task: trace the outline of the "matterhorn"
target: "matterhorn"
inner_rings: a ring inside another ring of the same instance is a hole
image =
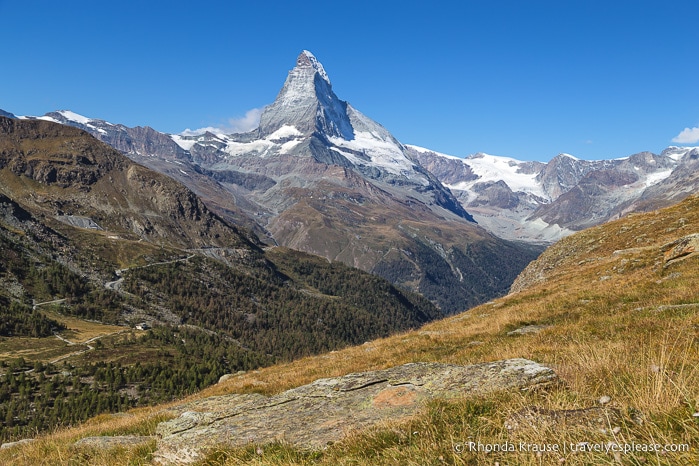
[[[438,305],[445,314],[457,312],[506,293],[515,277],[542,250],[540,246],[502,240],[479,226],[445,186],[418,162],[414,152],[394,138],[388,130],[336,96],[328,73],[312,53],[302,50],[275,101],[263,109],[258,127],[250,132],[230,134],[215,130],[195,135],[167,135],[146,127],[131,128],[62,111],[50,113],[41,118],[78,126],[126,154],[134,160],[183,182],[206,202],[210,208],[231,222],[250,228],[268,245],[292,248],[337,261],[377,274],[400,286],[418,292]]]

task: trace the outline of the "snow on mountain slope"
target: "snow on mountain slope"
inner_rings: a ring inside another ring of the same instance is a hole
[[[610,160],[586,161],[567,154],[560,154],[548,163],[530,162],[478,153],[463,159],[416,146],[408,146],[421,164],[433,172],[457,197],[478,222],[501,237],[529,241],[554,241],[575,231],[617,217],[644,205],[659,206],[648,198],[669,200],[677,200],[689,190],[689,185],[699,189],[685,172],[691,171],[692,154],[699,153],[694,147],[669,147],[659,155],[645,152]]]
[[[76,113],[69,110],[61,110],[44,115],[36,118],[39,119],[62,124],[71,124],[78,127],[83,126],[87,129],[98,132],[103,134],[107,134],[107,131],[101,126],[107,125],[114,126],[109,123],[102,120],[95,120]],[[18,117],[21,119],[26,119],[29,117]]]
[[[331,149],[342,155],[355,165],[366,165],[380,169],[396,175],[402,175],[423,185],[429,184],[427,178],[416,170],[415,164],[407,158],[399,144],[392,138],[383,137],[375,132],[361,131],[356,131],[353,139],[349,140],[339,137],[330,137],[329,142],[333,145]]]
[[[528,193],[545,199],[550,200],[536,179],[538,172],[533,172],[528,169],[530,164],[509,157],[497,156],[482,153],[478,153],[465,158],[461,158],[432,151],[418,146],[407,145],[419,153],[431,153],[435,155],[459,162],[469,167],[471,172],[478,178],[469,180],[464,180],[445,185],[452,190],[470,192],[475,183],[504,181],[512,191]]]
[[[80,127],[125,153],[175,176],[196,173],[222,183],[241,206],[264,224],[293,203],[279,193],[291,186],[305,189],[317,182],[312,176],[323,176],[321,166],[342,168],[344,188],[362,183],[408,206],[421,206],[440,216],[444,215],[443,209],[463,219],[475,218],[480,225],[504,238],[535,242],[550,242],[581,228],[614,218],[644,206],[670,202],[697,189],[699,184],[692,173],[698,148],[670,146],[659,155],[646,152],[610,160],[586,161],[569,154],[560,154],[546,163],[525,161],[482,153],[463,158],[438,153],[422,147],[403,145],[382,126],[337,97],[325,69],[311,52],[304,50],[297,58],[274,102],[263,110],[258,129],[246,133],[226,134],[215,130],[196,135],[188,132],[177,135],[167,135],[146,127],[129,128],[94,119],[66,110],[50,113],[40,118]]]
[[[680,161],[684,157],[690,152],[695,151],[699,151],[699,146],[692,147],[690,146],[685,146],[681,147],[675,146],[670,146],[663,151],[660,155],[666,156],[676,161]]]

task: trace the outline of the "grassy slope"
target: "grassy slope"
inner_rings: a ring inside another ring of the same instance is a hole
[[[461,364],[523,356],[555,367],[562,384],[543,390],[510,393],[431,404],[416,419],[357,434],[320,452],[303,452],[281,444],[218,452],[209,459],[209,464],[526,464],[699,464],[699,418],[693,416],[699,409],[699,258],[695,255],[664,267],[661,245],[685,235],[699,232],[699,197],[693,197],[674,207],[649,214],[636,215],[576,234],[550,248],[532,268],[546,279],[516,293],[414,331],[324,355],[317,356],[240,375],[195,395],[201,397],[233,392],[274,393],[324,377],[387,367],[411,361],[437,361]],[[83,436],[135,432],[151,432],[162,410],[152,408],[134,411],[126,417],[103,416],[75,429],[61,431],[22,447],[0,451],[0,462],[20,464],[147,464],[154,443],[136,450],[102,453],[71,449],[72,441]],[[618,431],[581,427],[546,427],[509,431],[504,426],[506,418],[524,407],[534,406],[546,409],[577,409],[595,406],[602,395],[611,397],[610,406],[620,411],[622,419],[610,427],[619,427]],[[689,453],[639,453],[616,455],[601,452],[569,453],[455,453],[454,444],[473,440],[484,444],[533,442],[563,446],[580,442],[632,444],[690,444]],[[508,336],[507,332],[526,324],[543,324],[551,326],[536,335]]]

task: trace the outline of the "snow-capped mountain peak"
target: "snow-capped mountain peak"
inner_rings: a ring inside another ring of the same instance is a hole
[[[678,161],[683,158],[687,154],[695,150],[699,152],[699,147],[684,146],[680,147],[676,146],[670,146],[663,151],[661,155],[666,156],[676,161]]]
[[[439,153],[417,146],[409,145],[410,148],[423,155],[431,154],[452,161],[458,165],[462,165],[462,169],[467,171],[469,175],[460,179],[448,180],[443,179],[442,182],[449,188],[456,191],[464,191],[473,192],[473,186],[478,183],[492,183],[500,181],[504,181],[510,189],[516,192],[522,192],[534,195],[544,199],[549,199],[542,187],[536,180],[538,171],[531,168],[532,162],[527,162],[504,156],[498,156],[480,152],[464,158]],[[451,172],[459,172],[452,165]]]
[[[70,110],[59,110],[61,111],[50,112],[42,116],[36,117],[38,119],[69,125],[76,126],[89,132],[93,132],[95,131],[103,135],[107,134],[106,128],[113,126],[112,124],[103,120],[92,119],[77,113]],[[33,117],[19,117],[22,118],[35,118]]]
[[[566,157],[576,161],[580,160],[580,159],[570,154],[566,153],[560,153],[559,156],[562,157]]]
[[[83,124],[87,124],[91,122],[91,119],[82,115],[76,113],[69,110],[62,110],[57,112],[65,118],[69,120],[77,122]]]
[[[347,140],[353,139],[354,133],[347,112],[347,103],[339,99],[333,91],[329,78],[322,65],[310,52],[304,50],[297,58],[296,65],[289,73],[283,87],[274,102],[264,110],[261,116],[258,131],[259,136],[263,138],[273,133],[285,125],[295,126],[302,134],[309,135],[319,133],[329,136],[341,137]]]
[[[316,71],[329,85],[330,83],[330,79],[323,66],[309,50],[303,50],[297,59],[297,67],[310,67]]]

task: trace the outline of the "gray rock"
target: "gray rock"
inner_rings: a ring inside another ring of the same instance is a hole
[[[103,230],[94,220],[89,217],[78,216],[72,215],[60,215],[55,217],[59,221],[66,224],[80,228],[96,230]]]
[[[161,464],[185,464],[200,460],[207,450],[217,445],[233,447],[253,443],[262,444],[277,441],[284,441],[303,448],[321,448],[342,438],[350,432],[374,426],[385,420],[398,420],[414,415],[424,402],[437,398],[454,398],[473,393],[482,393],[511,388],[520,388],[553,381],[558,378],[552,369],[526,359],[512,359],[501,361],[464,366],[434,363],[413,363],[384,370],[350,374],[342,377],[324,379],[269,397],[256,394],[219,396],[193,402],[179,408],[179,417],[159,424],[156,431],[160,438],[154,458]]]
[[[679,260],[695,255],[699,249],[699,233],[694,233],[678,239],[661,247],[661,251],[663,252],[665,265],[666,266]]]
[[[265,108],[260,119],[259,136],[263,137],[268,136],[286,125],[292,126],[302,133],[309,135],[316,131],[320,131],[329,136],[335,136],[350,140],[354,138],[354,130],[347,114],[347,103],[342,101],[334,94],[328,77],[323,67],[309,51],[304,51],[298,56],[295,68],[290,71],[283,87],[273,104]]]
[[[17,441],[4,443],[0,445],[0,449],[4,449],[11,448],[15,446],[23,445],[28,444],[34,442],[34,439],[22,439]]]
[[[507,333],[508,336],[522,335],[529,334],[535,334],[549,327],[548,325],[528,325],[519,328],[515,330],[508,332]]]
[[[85,447],[99,449],[109,449],[117,447],[132,447],[152,441],[155,438],[148,436],[137,436],[130,435],[126,436],[103,436],[85,437],[75,442],[74,447]]]

